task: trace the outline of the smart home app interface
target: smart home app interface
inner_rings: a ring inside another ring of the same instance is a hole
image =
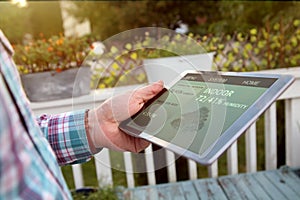
[[[171,143],[200,155],[225,131],[275,82],[277,78],[252,78],[240,76],[224,76],[211,73],[213,74],[188,74],[184,77],[137,115],[126,125],[128,126],[159,138],[166,141],[170,141]]]

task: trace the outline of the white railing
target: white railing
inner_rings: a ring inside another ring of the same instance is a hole
[[[277,73],[290,74],[294,75],[296,79],[292,86],[280,96],[278,100],[285,100],[285,119],[286,161],[286,165],[293,167],[300,167],[300,158],[299,154],[300,150],[300,68],[291,68],[289,69],[283,69],[267,71],[269,73]],[[96,91],[87,96],[77,98],[50,102],[38,103],[32,103],[32,109],[38,115],[42,113],[58,113],[68,111],[75,109],[88,108],[93,108],[115,93],[118,93],[135,88],[139,86],[127,86],[127,87],[108,89]],[[265,170],[277,169],[277,138],[276,109],[276,102],[264,113],[265,161]],[[246,158],[246,172],[257,172],[257,153],[256,124],[254,124],[245,132]],[[104,149],[95,156],[96,174],[100,184],[113,184],[110,156],[110,150]],[[227,151],[227,174],[231,175],[239,173],[238,168],[238,145],[235,141]],[[145,151],[145,159],[148,184],[152,185],[156,184],[154,160],[152,146],[149,146]],[[136,187],[133,170],[132,153],[123,153],[124,166],[126,173],[127,187]],[[167,174],[169,182],[176,182],[177,178],[174,152],[166,151]],[[72,165],[75,187],[80,188],[84,186],[82,169],[80,165]],[[191,160],[187,160],[188,166],[189,179],[197,179],[197,164]],[[219,173],[218,168],[218,161],[207,167],[209,177],[217,177]]]

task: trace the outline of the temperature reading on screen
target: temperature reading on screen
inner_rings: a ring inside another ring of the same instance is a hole
[[[202,95],[199,95],[196,99],[196,101],[203,103],[208,103],[215,104],[219,105],[224,103],[227,100],[218,97],[214,97]]]

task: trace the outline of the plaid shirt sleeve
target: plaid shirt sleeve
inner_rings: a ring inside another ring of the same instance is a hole
[[[81,111],[69,112],[65,113],[56,115],[41,115],[37,120],[40,127],[44,135],[47,139],[56,155],[59,165],[73,164],[87,161],[91,156],[92,154],[90,150],[86,134],[85,125],[85,110],[79,110]]]

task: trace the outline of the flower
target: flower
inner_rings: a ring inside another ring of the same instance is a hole
[[[41,72],[48,71],[53,71],[60,72],[67,69],[72,68],[80,67],[83,62],[85,58],[89,53],[91,49],[90,47],[92,42],[90,40],[92,39],[87,36],[83,37],[66,37],[61,34],[59,35],[55,35],[47,39],[40,33],[40,38],[29,43],[30,44],[24,45],[20,44],[14,45],[15,54],[14,55],[14,60],[18,67],[18,69],[21,74]]]

